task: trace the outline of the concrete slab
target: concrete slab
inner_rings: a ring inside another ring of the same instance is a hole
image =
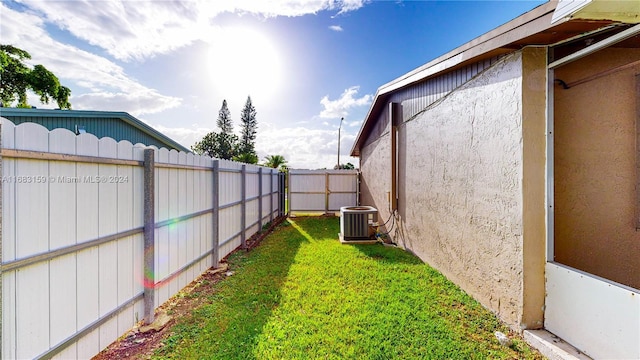
[[[375,244],[379,242],[377,239],[372,239],[352,240],[344,240],[343,235],[342,233],[339,233],[339,239],[342,245],[343,244]]]
[[[553,334],[545,330],[525,330],[523,335],[526,342],[530,345],[535,348],[546,357],[551,360],[591,360],[590,357],[582,353],[574,347]]]

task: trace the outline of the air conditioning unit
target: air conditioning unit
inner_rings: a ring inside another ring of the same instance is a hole
[[[339,208],[341,217],[340,226],[341,233],[340,234],[341,240],[347,241],[360,240],[368,240],[372,238],[370,232],[370,226],[377,221],[377,209],[370,206],[348,206]]]

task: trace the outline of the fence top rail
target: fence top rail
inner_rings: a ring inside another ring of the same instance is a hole
[[[327,174],[332,175],[357,175],[360,171],[353,169],[330,170],[328,169],[317,170],[297,169],[289,169],[289,174],[304,175],[323,175]]]
[[[2,148],[0,154],[2,157],[13,158],[18,158],[36,160],[45,160],[62,161],[105,164],[120,165],[143,166],[143,161],[134,160],[118,159],[104,157],[80,155],[76,155],[57,153],[42,152],[38,151],[9,149]]]
[[[183,169],[192,170],[205,170],[212,171],[213,167],[209,166],[197,165],[179,164],[165,163],[159,163],[157,162],[153,164],[157,168]]]
[[[135,160],[117,159],[106,157],[67,154],[61,153],[54,153],[37,151],[2,148],[0,152],[1,157],[37,160],[58,161],[107,164],[118,165],[143,166],[143,161]],[[154,166],[158,168],[184,169],[193,170],[212,170],[214,167],[203,165],[178,164],[162,162],[155,162]],[[241,173],[242,169],[230,169],[220,168],[219,171],[227,173]],[[246,170],[246,174],[259,174],[260,170]],[[273,175],[278,173],[267,171],[262,171],[262,175]]]

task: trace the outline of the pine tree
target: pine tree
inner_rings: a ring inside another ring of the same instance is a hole
[[[217,125],[223,134],[224,133],[231,134],[233,131],[233,127],[230,112],[227,105],[226,98],[222,104],[217,121]]]
[[[238,137],[233,132],[233,126],[230,113],[225,99],[222,104],[217,121],[217,125],[220,130],[220,133],[217,138],[219,158],[224,159],[232,159],[236,152]]]
[[[229,160],[233,159],[236,154],[238,146],[238,136],[233,133],[233,126],[226,100],[223,101],[217,121],[217,125],[220,130],[220,133],[212,132],[208,133],[200,142],[198,142],[191,147],[194,152],[198,154],[204,154],[216,158]]]
[[[245,162],[255,164],[258,162],[258,157],[255,148],[255,142],[257,130],[257,122],[256,117],[257,113],[254,106],[252,104],[251,98],[249,95],[244,107],[241,112],[241,134],[238,153],[234,159]]]

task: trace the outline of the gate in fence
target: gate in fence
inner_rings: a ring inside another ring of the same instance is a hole
[[[327,213],[338,212],[342,206],[351,206],[358,205],[359,193],[359,172],[356,170],[311,170],[289,169],[288,190],[289,212],[293,214],[307,212],[320,212]]]

